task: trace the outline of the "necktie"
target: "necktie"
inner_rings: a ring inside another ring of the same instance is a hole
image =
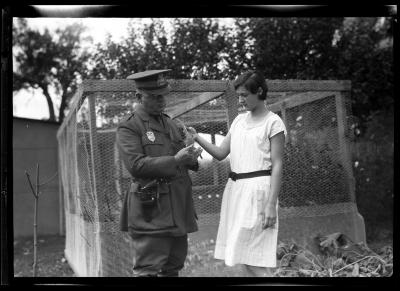
[[[153,115],[154,119],[161,125],[161,127],[165,129],[165,125],[163,119],[161,115]]]

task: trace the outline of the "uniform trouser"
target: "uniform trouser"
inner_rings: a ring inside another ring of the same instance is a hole
[[[132,236],[131,234],[133,245],[133,276],[137,277],[146,276],[156,276],[165,277],[178,276],[179,272],[184,266],[188,248],[187,235],[176,237],[158,237],[145,235],[137,236]]]

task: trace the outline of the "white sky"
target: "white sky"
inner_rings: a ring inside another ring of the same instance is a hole
[[[93,37],[93,43],[103,42],[107,33],[111,34],[114,41],[118,41],[126,35],[129,19],[125,18],[48,18],[44,17],[42,18],[27,18],[29,27],[43,32],[46,27],[51,32],[58,28],[60,28],[73,23],[80,22],[88,27],[87,33]],[[46,100],[39,90],[30,89],[32,90],[22,90],[13,96],[13,115],[15,116],[36,119],[45,119],[49,118],[49,112]],[[54,93],[52,97],[55,109],[56,118],[58,116],[58,108],[59,110],[61,100]]]
[[[27,18],[29,26],[36,29],[43,31],[46,27],[51,31],[57,28],[65,27],[65,26],[73,23],[80,22],[88,28],[87,33],[88,34],[93,37],[93,43],[103,42],[107,33],[110,33],[114,41],[118,41],[122,38],[126,37],[127,33],[128,24],[131,18]]]
[[[51,32],[58,28],[60,28],[73,23],[80,22],[88,28],[86,32],[89,35],[93,38],[93,43],[103,43],[107,34],[107,33],[111,34],[113,42],[118,42],[127,36],[128,23],[131,21],[136,22],[142,22],[147,23],[152,20],[149,18],[78,18],[62,18],[40,17],[38,18],[26,18],[29,26],[42,32],[46,28]],[[46,119],[49,117],[49,113],[46,101],[40,90],[22,90],[13,96],[13,116],[37,119]],[[59,110],[61,100],[55,95],[50,93],[54,104],[56,117],[58,117],[58,108]],[[169,23],[172,18],[162,18],[165,23],[165,28],[167,32],[171,29]],[[224,18],[223,25],[231,25],[233,22],[233,18]]]

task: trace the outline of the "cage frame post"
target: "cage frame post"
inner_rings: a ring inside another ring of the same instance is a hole
[[[103,214],[100,214],[99,200],[104,201],[100,199],[103,196],[99,186],[98,188],[98,181],[102,179],[101,168],[102,167],[99,152],[97,131],[96,124],[96,117],[95,102],[96,94],[89,94],[86,98],[88,99],[89,107],[89,132],[91,152],[92,173],[90,173],[92,176],[95,201],[94,202],[96,207],[95,214],[97,217],[98,222],[93,222],[97,225],[96,230],[96,235],[98,238],[98,250],[97,250],[99,254],[97,274],[98,276],[102,276],[102,262],[101,249],[102,242],[100,238],[101,234],[101,222],[105,220],[103,220]]]
[[[340,91],[335,94],[337,125],[338,129],[338,133],[340,153],[340,158],[342,163],[343,169],[346,174],[348,183],[349,191],[352,201],[352,202],[356,202],[355,191],[355,180],[352,165],[352,161],[350,147],[350,142],[346,133],[347,126],[346,115],[347,117],[346,102],[347,96],[350,96],[344,91]]]
[[[59,209],[65,210],[64,209],[64,198],[65,196],[63,188],[61,165],[61,163],[57,163],[59,176],[58,174],[58,178],[59,197]],[[59,215],[59,235],[65,235],[65,212],[60,210]],[[61,160],[62,156],[63,152],[62,154],[59,147],[58,149],[58,159]]]

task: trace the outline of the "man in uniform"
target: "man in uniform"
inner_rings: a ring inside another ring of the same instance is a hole
[[[165,73],[171,70],[150,70],[131,75],[127,78],[134,80],[137,90],[137,97],[140,104],[135,107],[135,112],[118,126],[116,139],[119,152],[126,168],[131,175],[133,180],[130,190],[125,197],[121,213],[120,227],[122,231],[128,231],[132,239],[134,252],[133,265],[133,276],[178,276],[178,272],[183,268],[188,249],[187,234],[198,230],[192,194],[192,184],[188,169],[197,171],[198,167],[197,157],[200,155],[201,149],[196,149],[190,145],[186,147],[181,131],[175,122],[167,115],[163,113],[166,105],[165,97],[170,91],[170,86],[165,78]]]

